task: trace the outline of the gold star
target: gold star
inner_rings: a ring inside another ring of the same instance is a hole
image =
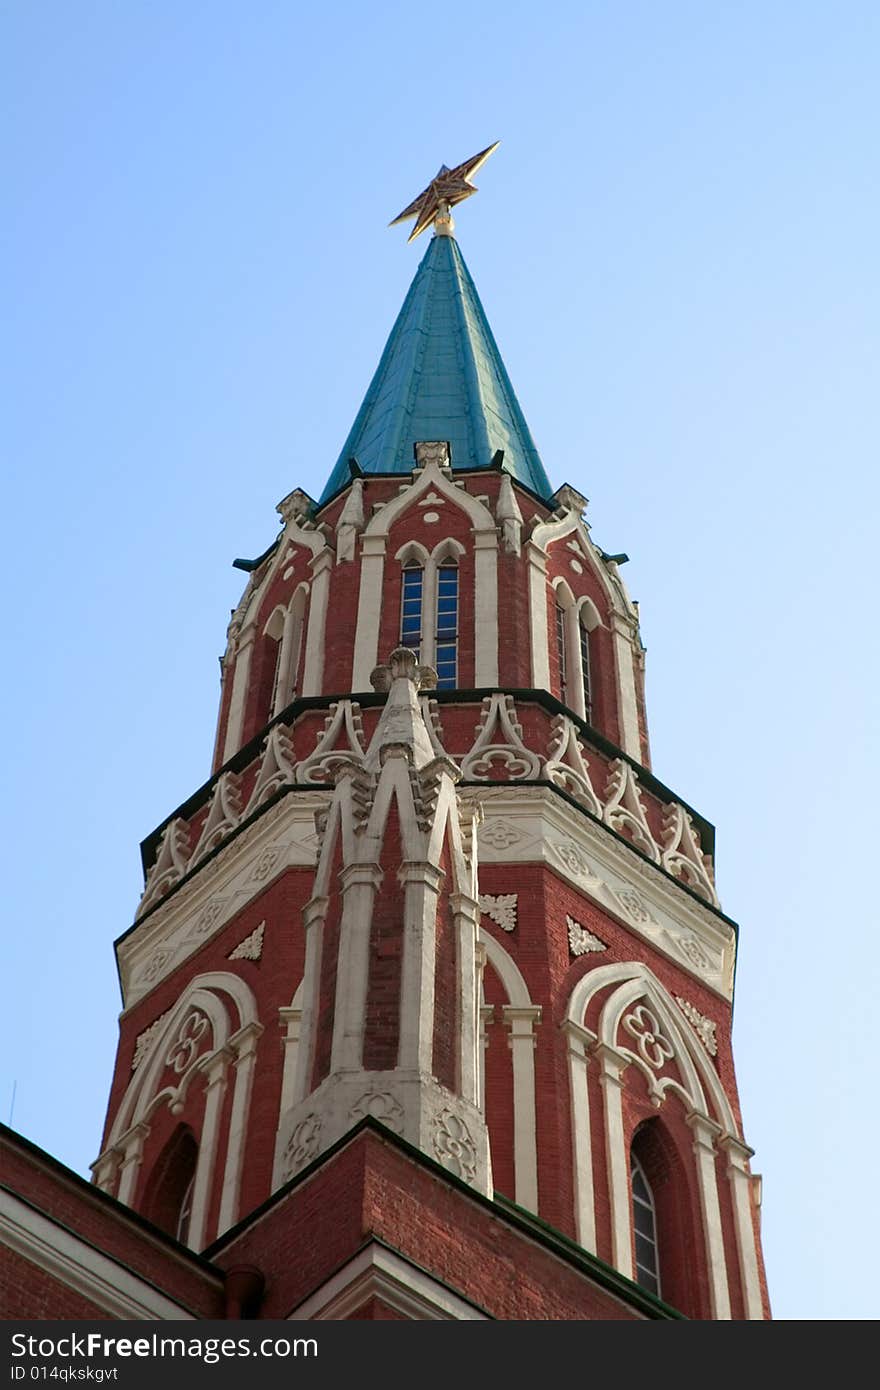
[[[416,224],[407,240],[412,241],[434,221],[438,214],[448,213],[451,207],[469,197],[477,190],[471,179],[499,145],[497,141],[478,154],[451,170],[443,164],[435,178],[422,193],[388,225],[392,226],[411,217],[416,217]]]

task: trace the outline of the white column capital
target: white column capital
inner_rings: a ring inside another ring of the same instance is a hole
[[[363,885],[369,886],[376,890],[380,887],[384,876],[381,866],[377,862],[352,863],[339,872],[339,879],[343,895],[353,887]]]
[[[754,1151],[742,1140],[731,1134],[722,1134],[718,1141],[718,1148],[728,1156],[729,1167],[748,1174],[748,1162],[754,1155]]]
[[[233,1059],[236,1066],[241,1062],[252,1056],[256,1049],[257,1042],[264,1030],[262,1024],[255,1020],[245,1025],[228,1039],[227,1047],[234,1055]]]
[[[446,875],[444,871],[428,861],[404,860],[397,872],[398,881],[403,885],[414,884],[421,884],[434,893],[439,893]]]
[[[313,898],[306,902],[302,909],[303,920],[306,931],[314,925],[323,922],[329,903],[329,897],[313,897]]]
[[[326,546],[323,550],[319,551],[309,562],[309,566],[314,576],[333,568],[334,554],[330,547]]]
[[[693,1111],[685,1118],[694,1135],[694,1149],[703,1148],[714,1155],[715,1149],[715,1142],[723,1132],[720,1126],[706,1116],[697,1111]]]

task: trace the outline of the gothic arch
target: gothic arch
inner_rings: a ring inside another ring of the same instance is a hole
[[[477,647],[474,682],[477,687],[495,687],[498,681],[498,600],[497,567],[498,540],[495,520],[487,507],[461,487],[432,459],[402,491],[374,513],[362,533],[360,586],[353,662],[352,689],[368,690],[370,674],[379,660],[378,647],[386,549],[389,535],[394,523],[427,492],[432,491],[464,512],[474,533],[475,595],[475,619],[483,639]]]
[[[502,1006],[502,1019],[509,1031],[513,1076],[513,1135],[515,1200],[519,1205],[537,1213],[538,1206],[537,1133],[534,1055],[534,1027],[540,1019],[542,1008],[533,1004],[525,981],[514,959],[490,933],[478,927],[477,940],[485,949],[487,963],[493,968],[507,996],[508,1003]],[[484,1048],[486,1039],[484,1035],[481,1040]],[[480,1092],[484,1094],[484,1081]]]
[[[118,1107],[105,1149],[97,1163],[100,1171],[119,1171],[118,1200],[131,1202],[139,1179],[145,1144],[150,1132],[150,1117],[164,1104],[177,1114],[183,1107],[190,1084],[197,1074],[206,1077],[206,1090],[188,1240],[195,1249],[204,1245],[208,1203],[214,1177],[221,1115],[230,1061],[234,1063],[234,1085],[224,1164],[218,1231],[225,1229],[236,1220],[257,1038],[262,1032],[252,991],[239,976],[225,972],[209,972],[194,978],[164,1019]],[[160,1087],[160,1081],[170,1065],[180,1077],[178,1083]],[[201,1043],[210,1028],[207,1048]]]
[[[612,1262],[629,1277],[633,1277],[628,1141],[625,1133],[621,1080],[626,1067],[635,1064],[646,1077],[651,1095],[659,1106],[672,1090],[684,1100],[694,1138],[694,1151],[713,1318],[730,1318],[730,1302],[716,1173],[716,1140],[742,1146],[731,1105],[706,1053],[663,984],[644,963],[631,961],[599,967],[582,976],[571,993],[564,1023],[568,1036],[575,1172],[576,1221],[581,1242],[595,1251],[594,1159],[591,1151],[587,1063],[595,1058],[602,1082],[604,1132],[612,1229]],[[584,1025],[591,1001],[607,989],[594,1033]],[[738,1239],[754,1250],[754,1233],[749,1219],[747,1232],[740,1211],[737,1215]],[[748,1302],[751,1262],[747,1247],[740,1258]],[[661,1078],[658,1073],[674,1060],[679,1078]],[[621,1025],[630,1030],[635,1047],[620,1040]],[[729,1166],[735,1206],[738,1185]]]

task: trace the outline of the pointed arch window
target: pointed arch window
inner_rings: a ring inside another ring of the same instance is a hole
[[[424,567],[415,559],[411,559],[405,563],[402,573],[400,644],[412,650],[417,660],[421,657],[424,589]]]
[[[447,560],[437,570],[437,609],[435,643],[435,665],[438,675],[437,689],[453,689],[457,686],[458,665],[459,569],[454,562]]]
[[[642,1287],[659,1296],[661,1291],[660,1286],[656,1211],[654,1195],[644,1170],[636,1155],[631,1153],[631,1178],[636,1282]]]
[[[585,622],[585,614],[583,609],[580,614],[578,624],[581,661],[582,684],[584,707],[584,712],[583,716],[588,723],[592,723],[592,692],[590,642],[590,634]]]
[[[144,1214],[162,1229],[184,1243],[188,1240],[198,1154],[198,1145],[194,1135],[188,1127],[181,1126],[175,1131],[162,1151],[150,1176],[144,1200]]]
[[[557,656],[559,668],[560,688],[560,698],[564,704],[569,704],[568,691],[567,631],[566,633],[567,622],[565,609],[557,602],[555,609],[555,625]]]

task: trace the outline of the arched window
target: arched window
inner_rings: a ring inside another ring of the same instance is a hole
[[[583,610],[579,616],[579,635],[584,712],[583,717],[588,723],[592,723],[592,694],[591,677],[590,634],[584,620],[585,616]]]
[[[458,621],[459,599],[459,572],[456,564],[447,560],[437,569],[437,593],[435,651],[435,665],[438,675],[437,689],[454,689],[457,683],[458,669]]]
[[[163,1230],[183,1243],[187,1242],[191,1212],[199,1145],[189,1127],[180,1126],[171,1137],[157,1160],[149,1180],[144,1203],[144,1214]]]
[[[400,637],[401,646],[411,649],[418,661],[421,656],[424,585],[424,569],[414,558],[406,562],[402,572]]]
[[[637,1284],[660,1296],[660,1271],[658,1251],[656,1209],[653,1192],[640,1162],[633,1151],[631,1155],[631,1178],[634,1240],[635,1244],[635,1275]]]
[[[292,598],[287,608],[283,613],[281,629],[279,638],[272,703],[272,716],[278,715],[296,696],[296,682],[299,669],[304,630],[307,593],[305,586],[300,586]]]
[[[555,631],[560,683],[560,698],[564,704],[569,704],[568,691],[567,626],[566,611],[558,602],[555,608]]]

